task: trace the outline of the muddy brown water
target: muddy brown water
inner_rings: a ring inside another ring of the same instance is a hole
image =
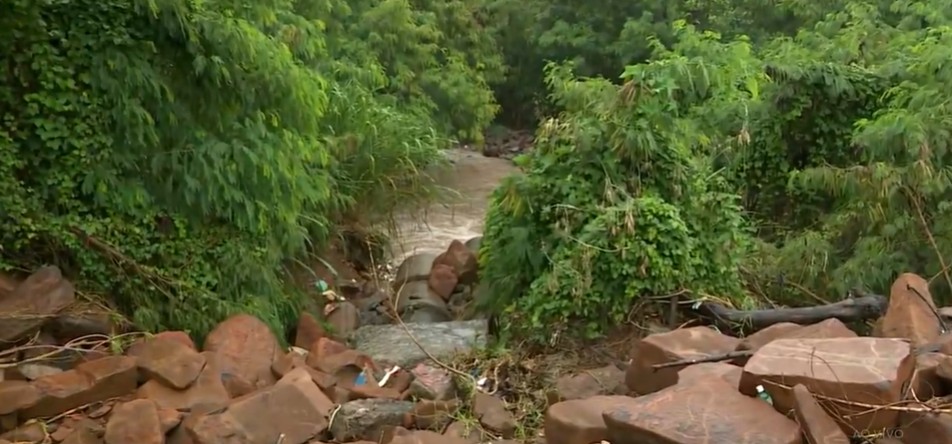
[[[399,265],[406,257],[419,252],[442,252],[455,239],[463,241],[482,234],[483,224],[491,193],[508,176],[519,171],[509,159],[486,157],[478,152],[458,148],[446,151],[451,163],[434,174],[438,184],[446,189],[445,198],[431,204],[424,210],[414,210],[396,216],[395,232],[392,237],[391,246],[394,265]]]

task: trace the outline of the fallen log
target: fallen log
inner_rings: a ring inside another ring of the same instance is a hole
[[[722,331],[729,331],[735,334],[749,334],[778,323],[789,322],[804,325],[813,324],[833,317],[845,323],[880,318],[885,312],[888,302],[886,296],[870,294],[859,297],[851,297],[835,303],[810,307],[786,308],[751,310],[736,310],[715,302],[707,301],[690,304],[686,310],[690,315],[715,326]]]

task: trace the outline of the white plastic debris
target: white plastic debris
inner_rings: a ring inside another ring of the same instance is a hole
[[[384,375],[379,382],[379,387],[384,387],[389,380],[391,376],[401,369],[399,366],[394,366],[394,367],[387,371]]]

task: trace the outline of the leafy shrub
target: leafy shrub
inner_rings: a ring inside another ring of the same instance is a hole
[[[720,44],[716,35],[700,34],[682,23],[677,28],[682,42],[671,52],[657,45],[656,56],[650,63],[627,67],[622,87],[601,79],[574,80],[564,68],[552,68],[548,78],[555,99],[566,111],[540,128],[533,152],[521,160],[525,174],[513,177],[497,190],[489,213],[481,250],[483,274],[490,287],[484,308],[506,317],[511,328],[539,340],[549,339],[582,321],[584,334],[594,335],[623,319],[637,299],[688,290],[700,295],[733,296],[744,302],[738,267],[751,242],[736,196],[713,170],[714,151],[710,137],[728,121],[739,131],[744,123],[741,113],[709,119],[710,107],[732,100],[739,104],[756,94],[760,71],[747,43]],[[738,91],[736,84],[751,86],[750,91]],[[699,54],[715,54],[704,59]]]
[[[283,263],[324,245],[334,234],[336,224],[369,221],[391,210],[397,197],[426,197],[425,169],[456,134],[471,138],[492,120],[496,107],[487,83],[501,67],[464,1],[412,4],[397,0],[373,2],[275,1],[256,4],[216,0],[196,2],[13,0],[0,20],[0,44],[7,48],[0,72],[5,81],[0,87],[0,245],[0,267],[29,270],[43,263],[57,263],[89,293],[111,299],[143,329],[187,329],[199,338],[218,321],[235,312],[252,312],[280,331],[297,317],[302,300],[297,292],[286,286]],[[481,50],[459,48],[476,43]]]

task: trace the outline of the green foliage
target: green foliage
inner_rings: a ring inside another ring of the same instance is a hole
[[[762,237],[772,238],[784,235],[774,223],[783,223],[783,229],[800,229],[812,227],[817,219],[831,210],[828,196],[788,185],[790,172],[825,165],[844,167],[864,159],[864,151],[850,140],[855,121],[871,116],[884,89],[882,79],[863,68],[826,63],[809,66],[799,62],[789,66],[773,64],[766,71],[773,81],[765,88],[763,101],[751,111],[756,116],[751,124],[751,144],[738,151],[733,161],[735,185],[744,190],[744,205],[759,222]]]
[[[715,44],[656,20],[638,21],[645,13],[601,2],[582,7],[533,4],[542,18],[538,29],[523,27],[499,34],[507,52],[523,43],[534,58],[573,61],[583,76],[610,75],[624,63],[638,60],[646,46],[663,44],[647,62],[628,69],[619,86],[601,78],[566,81],[557,69],[549,79],[554,93],[549,105],[564,112],[540,127],[536,151],[523,161],[525,176],[511,179],[497,191],[487,223],[482,262],[493,292],[486,309],[506,315],[511,326],[530,330],[582,320],[591,334],[619,319],[640,300],[682,289],[740,298],[738,270],[742,270],[747,291],[765,301],[795,305],[833,299],[856,287],[886,292],[897,273],[912,271],[931,279],[939,302],[948,299],[952,285],[946,253],[952,246],[949,153],[949,56],[952,4],[946,0],[899,2],[845,2],[828,5],[791,1],[761,15],[755,1],[665,5],[670,13],[708,31],[735,27],[727,44]],[[615,38],[618,22],[634,37],[640,29],[647,37]],[[703,22],[690,11],[706,9]],[[752,223],[757,237],[748,236],[747,223]]]
[[[219,320],[238,311],[256,314],[280,331],[296,318],[302,299],[286,285],[282,264],[328,242],[338,222],[367,221],[391,211],[398,199],[423,198],[428,187],[422,169],[436,161],[451,136],[475,137],[490,122],[497,108],[487,84],[503,69],[465,1],[411,4],[392,0],[354,3],[335,0],[274,1],[254,4],[227,0],[153,2],[149,1],[11,0],[0,20],[0,42],[6,49],[0,72],[0,192],[0,267],[30,269],[44,263],[57,263],[88,292],[110,298],[141,327],[186,329],[200,338]]]
[[[573,80],[565,68],[554,67],[548,77],[556,101],[566,110],[559,118],[547,121],[539,131],[533,153],[521,160],[525,174],[513,177],[497,190],[488,218],[481,250],[481,266],[491,294],[484,308],[505,316],[509,326],[519,333],[532,332],[535,340],[550,339],[582,322],[581,331],[591,336],[624,319],[637,300],[687,290],[700,294],[736,296],[743,303],[738,265],[751,242],[737,200],[723,178],[713,171],[713,161],[720,144],[710,139],[715,128],[732,124],[738,132],[744,127],[744,103],[757,93],[762,76],[747,42],[721,44],[715,34],[701,34],[682,23],[676,28],[681,42],[670,52],[657,44],[655,57],[647,64],[628,66],[623,87],[601,79]],[[712,106],[727,112],[710,119]]]

